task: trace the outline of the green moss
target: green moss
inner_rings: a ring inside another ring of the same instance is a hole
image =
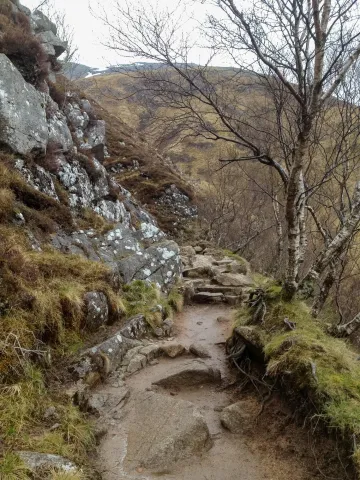
[[[156,285],[139,280],[137,280],[128,285],[124,286],[124,302],[127,315],[132,316],[139,314],[143,314],[146,320],[152,328],[155,328],[161,326],[163,320],[167,317],[172,317],[174,311],[181,311],[183,304],[183,297],[179,292],[177,286],[173,287],[168,296],[162,294]]]
[[[281,290],[273,287],[269,290],[273,295],[272,300],[267,302],[267,310],[264,321],[264,325],[255,327],[263,330],[263,348],[267,363],[267,375],[288,379],[292,388],[302,392],[307,392],[318,413],[329,426],[336,429],[349,436],[360,434],[360,365],[357,359],[358,355],[354,353],[345,341],[331,337],[326,331],[324,324],[314,319],[305,303],[298,300],[288,303],[281,299]],[[252,312],[249,308],[242,308],[237,315],[237,325],[251,324]],[[284,321],[286,319],[295,324],[295,329],[289,329]]]

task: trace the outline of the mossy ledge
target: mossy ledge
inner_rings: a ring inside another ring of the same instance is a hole
[[[304,408],[304,414],[321,423],[330,432],[336,433],[349,453],[358,478],[360,478],[360,369],[359,356],[346,341],[332,337],[327,332],[325,324],[311,316],[310,310],[304,302],[297,300],[286,302],[281,297],[281,287],[275,285],[264,289],[265,293],[266,312],[262,323],[254,324],[254,307],[249,306],[243,307],[237,311],[232,341],[238,332],[240,338],[245,325],[251,331],[252,339],[247,335],[246,343],[254,343],[255,350],[261,349],[265,362],[266,376],[278,381],[282,389],[296,406]],[[255,360],[249,348],[246,355]]]

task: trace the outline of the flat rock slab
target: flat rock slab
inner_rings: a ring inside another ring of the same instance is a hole
[[[241,287],[237,287],[218,285],[200,285],[195,287],[198,293],[199,292],[206,292],[215,293],[232,294],[239,295],[243,292]]]
[[[220,285],[226,286],[243,287],[250,286],[254,284],[253,280],[249,277],[245,275],[232,273],[219,273],[215,278],[216,283]]]
[[[165,377],[156,380],[153,384],[165,387],[184,386],[190,386],[213,383],[220,383],[221,379],[221,374],[219,370],[207,365],[200,361],[195,360],[184,364],[175,366],[169,370]]]
[[[128,388],[124,383],[123,387],[116,389],[116,393],[92,393],[89,398],[87,406],[89,411],[94,414],[100,415],[107,411],[113,412],[115,413],[118,409],[120,410],[124,405],[129,397],[130,393]]]
[[[195,405],[190,402],[176,399],[151,392],[139,392],[136,397],[128,431],[128,446],[125,461],[125,467],[131,471],[140,467],[161,471],[168,468],[176,462],[182,459],[199,454],[211,448],[212,442],[207,424]]]
[[[222,293],[204,292],[199,292],[201,293],[196,293],[193,297],[193,301],[200,303],[216,303],[223,302],[224,300],[224,296]]]

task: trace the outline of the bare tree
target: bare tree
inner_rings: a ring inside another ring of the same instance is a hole
[[[326,241],[314,262],[305,271],[304,264],[310,224],[315,223],[320,232],[322,227],[311,204],[320,185],[324,184],[344,162],[339,157],[331,167],[324,161],[322,137],[324,133],[324,121],[342,97],[347,77],[357,63],[360,53],[359,8],[355,0],[256,0],[242,7],[243,3],[235,0],[203,0],[201,4],[214,6],[218,12],[209,16],[203,33],[207,39],[209,58],[205,65],[195,65],[189,60],[193,44],[191,35],[183,34],[173,12],[147,11],[140,7],[114,0],[112,10],[102,10],[100,15],[109,32],[108,47],[125,55],[155,63],[153,68],[136,72],[142,77],[143,88],[152,94],[153,100],[174,110],[171,128],[175,127],[186,136],[201,136],[207,139],[231,143],[238,154],[228,158],[219,159],[226,165],[234,162],[258,162],[271,168],[278,174],[282,187],[281,196],[284,200],[287,238],[287,258],[284,292],[288,299],[292,298],[305,278],[307,282],[315,282],[330,267],[335,268],[358,226],[360,219],[360,183],[354,188],[347,187],[350,198],[347,210],[342,211],[343,221],[335,236]],[[219,53],[230,59],[235,68],[220,72],[209,65]],[[256,91],[257,100],[251,95]]]

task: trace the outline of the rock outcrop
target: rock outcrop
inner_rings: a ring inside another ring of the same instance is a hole
[[[1,73],[0,80],[0,142],[13,151],[24,155],[33,152],[45,152],[48,140],[48,130],[45,107],[46,102],[43,94],[39,92],[31,85],[25,81],[20,73],[6,55],[0,53],[0,69]]]
[[[114,180],[102,164],[107,154],[106,141],[106,122],[97,117],[90,102],[77,92],[45,82],[41,92],[28,82],[8,57],[0,52],[0,143],[8,151],[13,152],[13,166],[32,187],[68,207],[73,221],[72,231],[58,227],[47,241],[64,254],[78,254],[90,259],[106,263],[112,270],[115,284],[128,283],[137,279],[155,283],[165,290],[181,273],[181,261],[177,244],[167,239],[165,233],[160,230],[155,219],[141,207],[131,194]],[[31,12],[26,9],[21,10],[28,16],[34,36],[41,42],[44,54],[48,56],[49,70],[51,74],[52,59],[62,54],[67,44],[57,37],[57,27],[40,11]],[[91,228],[76,227],[84,211],[90,211],[99,216],[110,225],[103,232]],[[167,205],[174,196],[182,196],[174,185],[163,200]],[[36,232],[32,232],[34,242],[41,247],[44,239],[37,238]],[[14,10],[20,11],[21,5],[15,1]],[[64,195],[59,198],[59,187]],[[103,313],[106,317],[106,308]]]

